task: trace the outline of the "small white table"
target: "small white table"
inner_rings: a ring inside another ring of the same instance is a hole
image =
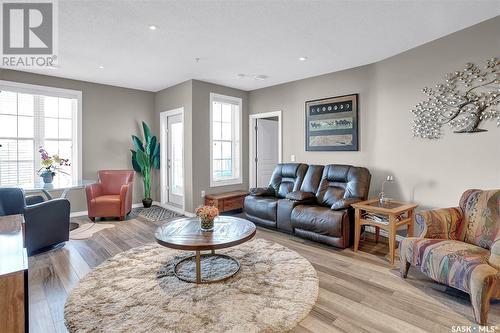
[[[52,183],[48,184],[44,183],[42,179],[38,179],[35,183],[21,184],[18,185],[27,193],[42,192],[46,197],[49,200],[53,199],[52,195],[48,192],[55,191],[62,191],[60,198],[65,198],[70,190],[77,189],[83,189],[87,185],[95,183],[95,181],[89,180],[77,180],[62,178],[64,179],[55,179]]]

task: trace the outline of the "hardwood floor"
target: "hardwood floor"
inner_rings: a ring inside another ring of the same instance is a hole
[[[274,241],[298,252],[312,263],[318,274],[320,282],[320,290],[317,302],[310,314],[292,332],[452,332],[452,325],[475,325],[468,295],[433,282],[412,267],[407,279],[400,279],[397,266],[390,267],[386,257],[387,243],[381,242],[377,244],[369,240],[362,241],[358,254],[349,249],[340,250],[270,230],[258,228],[257,237]],[[66,332],[63,311],[66,298],[78,281],[94,267],[115,254],[154,241],[154,230],[158,224],[137,218],[115,223],[117,227],[104,230],[85,240],[71,240],[63,248],[29,258],[29,277],[30,329],[31,333]],[[496,302],[491,305],[489,320],[491,325],[500,324],[500,305]]]

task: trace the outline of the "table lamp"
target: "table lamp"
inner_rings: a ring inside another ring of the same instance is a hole
[[[379,202],[382,204],[389,200],[390,199],[385,197],[384,188],[386,183],[394,183],[394,178],[392,175],[388,175],[382,184],[382,189],[379,195]]]

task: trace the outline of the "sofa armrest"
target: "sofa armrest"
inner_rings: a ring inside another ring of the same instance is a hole
[[[265,187],[267,188],[251,188],[249,191],[251,196],[275,196],[275,192],[273,188],[269,187]]]
[[[100,183],[93,183],[95,184],[86,185],[85,187],[87,198],[88,201],[102,195],[102,187]]]
[[[122,185],[120,191],[120,211],[121,215],[119,216],[124,216],[129,212],[129,208],[127,207],[131,206],[131,205],[132,183],[127,183],[129,184]]]
[[[349,208],[352,204],[363,201],[359,198],[344,198],[346,199],[341,199],[336,201],[331,207],[332,210],[341,210]]]
[[[500,238],[498,235],[497,237],[493,244],[492,244],[490,256],[488,261],[490,265],[500,271]]]
[[[31,196],[26,196],[25,201],[26,199],[26,205],[28,206],[40,203],[45,201],[44,197],[40,195],[29,195]]]
[[[303,203],[310,202],[314,202],[316,198],[314,194],[315,193],[310,192],[294,191],[292,192],[291,192],[286,195],[286,199],[294,201]]]
[[[458,231],[463,218],[463,213],[461,208],[457,207],[447,208],[417,212],[415,219],[420,228],[420,234],[417,236],[421,238],[442,239],[446,239],[455,240],[459,238]]]

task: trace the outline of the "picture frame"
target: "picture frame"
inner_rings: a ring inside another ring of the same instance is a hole
[[[359,151],[358,128],[358,93],[354,94],[311,100],[305,102],[305,151]]]

